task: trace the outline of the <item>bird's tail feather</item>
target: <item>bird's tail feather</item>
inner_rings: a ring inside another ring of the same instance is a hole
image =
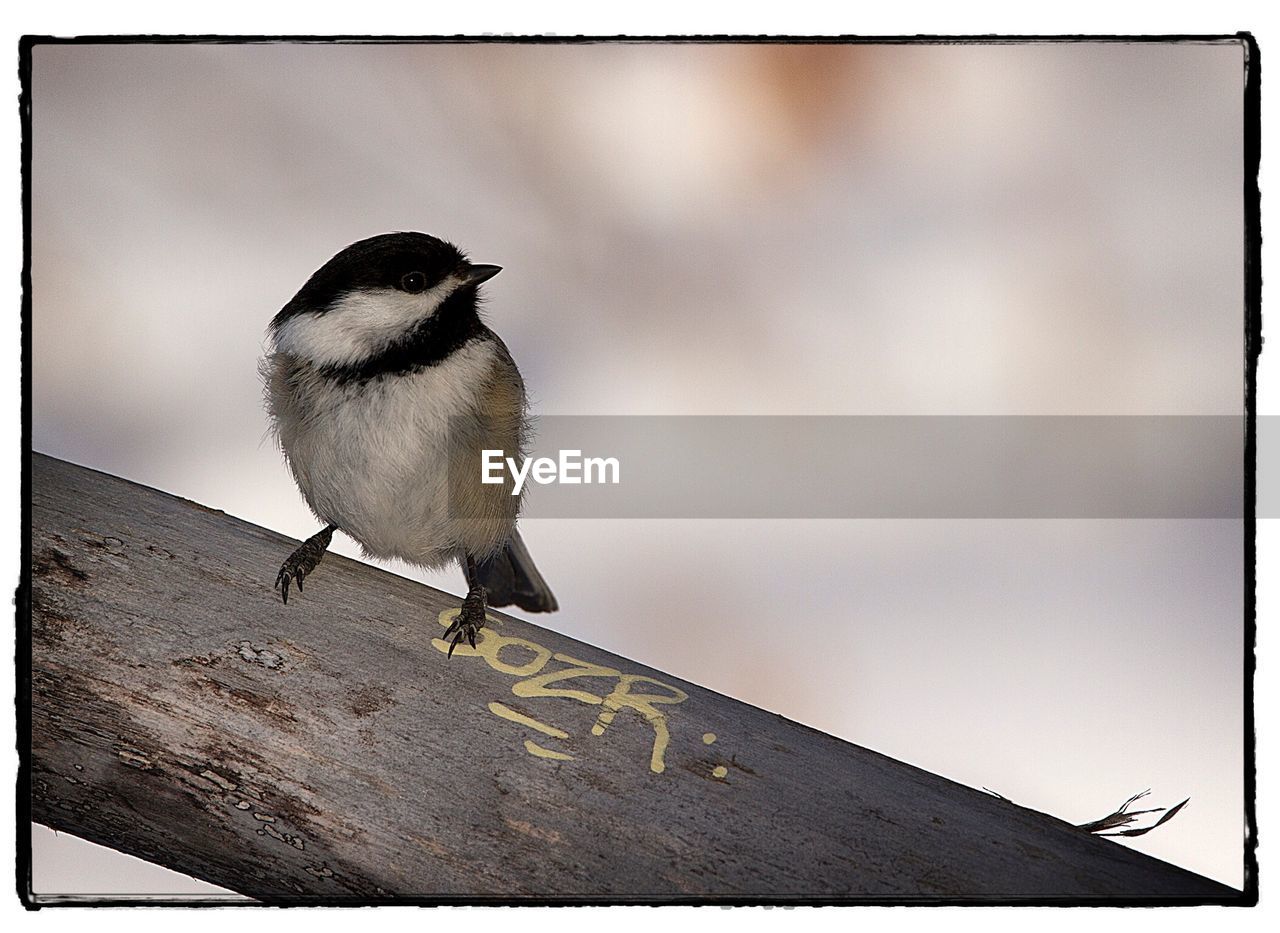
[[[477,574],[487,593],[487,601],[490,606],[499,607],[513,604],[528,612],[550,612],[558,610],[558,602],[536,567],[518,532],[514,532],[504,548],[491,557],[477,563]]]

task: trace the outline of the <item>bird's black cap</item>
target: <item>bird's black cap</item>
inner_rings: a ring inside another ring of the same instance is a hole
[[[354,291],[376,288],[400,288],[405,276],[417,272],[425,276],[424,287],[431,288],[451,273],[471,269],[463,252],[451,243],[426,234],[415,232],[398,232],[384,234],[361,240],[341,250],[316,271],[270,323],[275,330],[293,315],[303,312],[323,312],[341,297]],[[493,274],[498,267],[476,265],[475,272],[489,272],[473,276],[471,284],[477,284]]]
[[[360,381],[409,372],[437,364],[474,339],[497,339],[481,321],[478,312],[478,285],[500,272],[500,266],[469,263],[461,249],[439,238],[417,232],[400,232],[380,235],[356,242],[336,254],[317,271],[273,319],[270,326],[275,332],[297,314],[324,314],[345,296],[365,289],[396,289],[413,294],[424,292],[453,274],[460,282],[430,314],[385,343],[373,348],[367,357],[340,365],[321,366],[321,374],[342,381]]]

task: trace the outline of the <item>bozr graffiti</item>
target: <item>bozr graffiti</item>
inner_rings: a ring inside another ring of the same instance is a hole
[[[686,701],[686,692],[645,675],[623,673],[616,669],[592,663],[561,653],[526,639],[503,635],[492,627],[500,621],[490,618],[488,626],[481,630],[475,649],[462,642],[454,650],[454,658],[479,657],[493,670],[517,679],[510,689],[514,696],[529,699],[560,698],[600,707],[590,734],[602,737],[620,711],[633,710],[652,728],[654,735],[648,766],[654,774],[665,771],[665,755],[671,736],[665,708]],[[495,701],[487,705],[492,714],[556,740],[568,739],[569,732]],[[525,739],[525,751],[536,757],[557,760],[573,760],[571,754]],[[437,619],[446,630],[461,610],[456,608],[443,611]],[[450,643],[438,638],[431,640],[434,648],[447,656]],[[612,688],[608,693],[598,693],[601,681]]]

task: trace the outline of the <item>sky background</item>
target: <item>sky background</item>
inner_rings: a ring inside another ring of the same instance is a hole
[[[352,240],[398,228],[438,233],[506,271],[489,284],[488,320],[514,352],[539,414],[1219,414],[1243,412],[1242,51],[1211,45],[627,46],[48,46],[35,49],[33,96],[33,448],[157,487],[302,538],[317,528],[267,435],[256,368],[267,322],[321,262]],[[1243,530],[1239,520],[536,520],[521,529],[563,609],[537,622],[913,764],[1076,823],[1099,817],[1147,786],[1156,805],[1193,798],[1183,814],[1132,846],[1238,887],[1241,883]],[[36,890],[156,889],[160,882],[63,840],[37,834]],[[398,564],[392,568],[457,593],[460,574],[424,575]],[[357,557],[355,545],[338,535],[334,550]]]

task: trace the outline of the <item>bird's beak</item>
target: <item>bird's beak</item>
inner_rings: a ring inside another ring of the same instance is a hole
[[[486,264],[469,264],[462,270],[462,277],[465,285],[477,285],[490,279],[502,270],[501,266]]]

